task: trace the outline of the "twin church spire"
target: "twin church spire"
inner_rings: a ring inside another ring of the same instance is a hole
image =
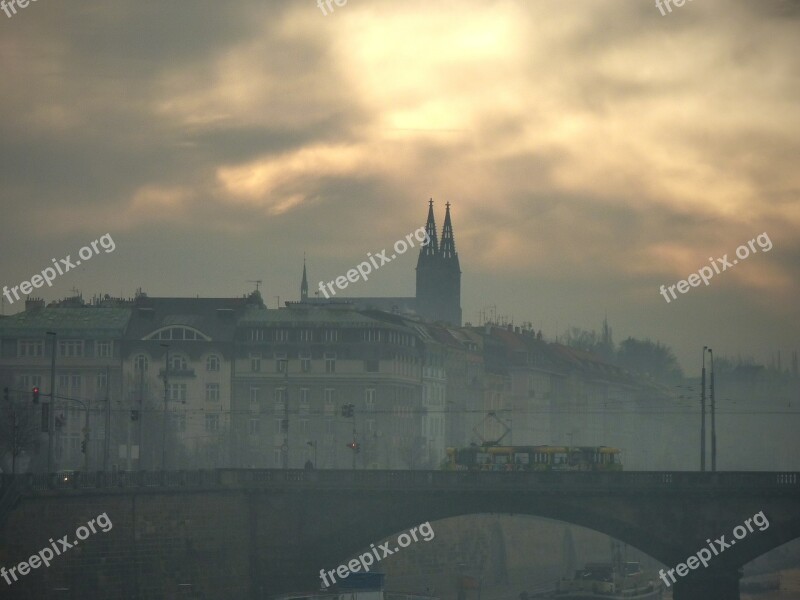
[[[427,220],[425,227],[429,242],[420,248],[416,271],[416,294],[414,298],[399,299],[406,301],[409,307],[413,306],[417,315],[429,321],[447,323],[457,326],[461,326],[462,313],[460,305],[460,286],[461,270],[455,243],[450,211],[450,202],[446,203],[446,210],[440,245],[435,221],[432,198],[430,199]],[[300,294],[301,302],[308,302],[308,289],[305,254]],[[372,298],[372,303],[379,299]]]

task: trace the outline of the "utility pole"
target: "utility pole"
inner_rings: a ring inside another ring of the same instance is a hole
[[[283,428],[284,432],[283,453],[283,469],[288,469],[289,461],[289,388],[289,363],[288,358],[278,361],[284,365],[285,388],[284,399],[284,413]]]
[[[705,356],[708,349],[707,346],[703,346],[702,363],[701,388],[701,440],[700,442],[701,458],[700,464],[702,473],[706,470],[706,424],[705,420],[706,416],[706,398],[705,394],[706,390],[706,379]]]
[[[52,473],[54,465],[54,446],[53,439],[54,435],[55,399],[55,374],[56,348],[57,332],[46,331],[46,335],[51,336],[52,342],[51,361],[50,394],[50,400],[47,417],[48,439],[47,474]]]
[[[166,348],[166,362],[164,378],[164,406],[162,428],[162,457],[161,466],[162,470],[165,470],[166,458],[166,439],[167,417],[168,387],[169,359],[169,344],[161,344],[161,346]]]
[[[107,473],[109,469],[110,457],[111,414],[110,397],[109,393],[110,381],[109,368],[106,366],[105,393],[105,433],[104,446],[103,469]]]
[[[710,347],[709,350],[711,361],[710,386],[711,416],[711,468],[712,472],[716,472],[716,439],[715,416],[715,375],[713,355],[713,351]]]

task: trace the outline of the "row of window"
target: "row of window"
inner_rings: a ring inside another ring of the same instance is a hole
[[[188,370],[188,363],[187,359],[184,355],[176,353],[170,356],[169,363],[169,370],[175,372]],[[141,371],[147,372],[149,368],[149,359],[145,354],[139,354],[134,359],[134,370]],[[205,369],[209,372],[216,372],[220,370],[220,358],[216,355],[211,355],[206,358]]]
[[[83,376],[77,373],[60,373],[57,377],[57,393],[64,393],[79,394],[84,391],[83,386],[84,378],[88,379],[91,376]],[[23,390],[29,390],[35,387],[42,388],[42,376],[24,374],[18,376],[18,387]],[[105,392],[108,384],[107,374],[104,371],[94,375],[95,387],[95,392]]]
[[[331,415],[335,414],[336,408],[335,393],[335,389],[331,388],[324,388],[324,415]],[[276,388],[274,391],[274,409],[276,414],[281,414],[285,409],[285,405],[287,392],[286,388]],[[309,414],[310,398],[310,390],[307,388],[300,388],[299,393],[298,405],[300,414]],[[365,388],[364,405],[365,410],[370,411],[375,411],[376,391],[374,388]],[[257,410],[261,399],[261,388],[254,386],[250,388],[250,404],[252,410]]]
[[[325,342],[330,343],[339,341],[339,329],[307,329],[291,330],[284,328],[271,329],[263,328],[252,328],[248,339],[253,342],[273,342],[284,343],[292,341],[307,342]],[[384,341],[394,344],[408,346],[416,346],[416,340],[414,336],[398,332],[369,328],[360,331],[360,340],[368,342],[379,342]]]
[[[292,433],[299,435],[308,435],[310,432],[309,419],[300,418],[292,421]],[[262,419],[254,416],[249,419],[248,424],[248,433],[251,435],[257,435],[261,433],[261,427]],[[329,418],[324,420],[324,433],[326,436],[333,436],[336,432],[336,426],[337,420]],[[272,420],[274,425],[273,434],[278,435],[285,434],[285,430],[284,419],[277,418]],[[366,419],[364,422],[364,428],[363,433],[368,435],[376,433],[376,423],[375,419]]]
[[[85,351],[85,344],[84,340],[59,340],[57,346],[58,350],[57,355],[63,358],[88,357]],[[18,345],[18,357],[44,357],[44,340],[19,340]],[[98,340],[94,342],[94,357],[101,358],[111,358],[113,355],[113,342],[110,340]]]

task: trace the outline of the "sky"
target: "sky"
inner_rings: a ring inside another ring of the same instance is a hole
[[[80,292],[131,297],[139,287],[152,296],[242,296],[259,281],[269,307],[297,298],[304,253],[312,291],[422,226],[432,197],[439,228],[449,201],[461,265],[463,320],[475,323],[486,306],[517,324],[528,320],[550,340],[571,326],[598,330],[606,314],[617,342],[631,335],[671,345],[688,374],[696,374],[704,344],[721,356],[750,356],[765,364],[773,352],[799,350],[800,203],[800,1],[691,0],[663,15],[651,1],[588,0],[448,1],[350,0],[323,13],[314,0],[212,2],[207,0],[58,2],[37,0],[0,21],[0,284],[13,287],[107,233],[115,249],[100,252],[35,293],[49,301]],[[410,251],[346,290],[349,296],[413,296],[416,251]],[[770,242],[699,286],[666,301],[659,291],[727,255],[761,235]],[[23,303],[5,301],[5,315],[19,311]]]

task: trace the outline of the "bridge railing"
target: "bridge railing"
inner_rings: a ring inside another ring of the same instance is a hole
[[[451,489],[489,488],[501,490],[550,489],[572,490],[669,489],[721,489],[746,488],[800,490],[800,474],[793,472],[628,472],[606,473],[584,472],[484,472],[387,470],[215,469],[217,470],[169,471],[66,472],[47,474],[0,475],[0,492],[5,491],[15,479],[21,493],[34,491],[107,489],[114,488],[172,488],[261,487],[330,488]]]

